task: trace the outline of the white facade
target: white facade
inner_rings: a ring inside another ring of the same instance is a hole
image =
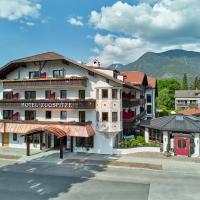
[[[182,109],[186,110],[192,108],[199,107],[200,103],[200,91],[198,90],[176,90],[175,93],[175,109],[178,110]]]
[[[151,88],[147,87],[145,91],[146,101],[145,107],[147,112],[147,118],[155,118],[156,110],[156,90],[155,88]]]
[[[75,136],[73,139],[74,152],[84,152],[108,154],[113,154],[116,142],[116,138],[120,138],[123,131],[123,119],[122,114],[124,109],[123,107],[122,92],[128,92],[135,93],[137,99],[140,99],[140,91],[131,86],[127,87],[122,81],[117,81],[113,80],[112,73],[107,70],[96,70],[96,71],[107,74],[104,76],[98,73],[91,73],[86,69],[72,63],[66,63],[59,61],[47,61],[42,69],[41,73],[45,72],[47,78],[54,78],[53,76],[54,70],[59,70],[63,72],[65,78],[79,77],[83,77],[87,78],[87,86],[80,86],[73,87],[68,86],[56,87],[49,86],[26,88],[16,88],[14,84],[10,84],[10,87],[4,87],[4,81],[21,80],[26,83],[30,80],[29,73],[40,70],[36,62],[30,62],[26,63],[26,67],[22,66],[15,69],[8,73],[0,85],[0,100],[6,102],[3,98],[5,92],[11,91],[15,94],[18,93],[18,98],[15,102],[20,101],[25,99],[25,91],[36,91],[36,96],[35,101],[45,100],[45,91],[49,90],[55,94],[54,102],[61,100],[60,93],[61,90],[66,90],[66,100],[75,100],[79,99],[79,90],[85,90],[85,100],[96,99],[96,106],[93,110],[88,108],[82,109],[73,109],[75,108],[67,109],[40,109],[17,107],[14,105],[11,107],[6,107],[3,103],[0,109],[0,120],[4,120],[5,110],[11,110],[15,113],[20,113],[17,120],[22,121],[26,121],[25,112],[27,110],[32,110],[36,111],[36,115],[35,120],[41,122],[49,121],[54,122],[73,122],[71,121],[79,122],[80,111],[85,111],[85,122],[90,121],[95,132],[93,139],[93,146],[89,148],[77,146]],[[9,139],[8,146],[13,147],[26,148],[25,139],[18,134],[13,135],[14,133],[10,132],[8,137]],[[134,111],[136,116],[140,116],[140,104],[139,104],[128,107],[133,111]],[[0,145],[5,145],[2,138],[5,137],[3,131],[0,135]],[[61,111],[66,111],[67,115],[66,119],[61,119]],[[31,143],[31,148],[39,149],[39,144],[35,144]],[[46,111],[51,111],[51,117],[47,119],[46,116],[47,115]],[[51,146],[54,146],[54,138],[51,134]],[[152,93],[153,102],[156,94]],[[153,106],[152,110],[154,110]]]

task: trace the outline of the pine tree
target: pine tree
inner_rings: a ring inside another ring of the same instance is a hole
[[[182,84],[182,89],[184,90],[188,90],[188,80],[187,75],[185,72],[183,77]]]
[[[196,76],[193,81],[192,86],[193,91],[194,90],[199,89],[199,78]]]

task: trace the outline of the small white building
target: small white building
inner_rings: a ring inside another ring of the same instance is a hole
[[[157,138],[162,145],[163,152],[171,152],[175,155],[191,156],[196,157],[200,156],[200,118],[192,116],[188,116],[179,114],[175,114],[173,115],[157,118],[150,120],[142,121],[140,125],[145,128],[144,135],[145,133],[145,140],[147,143],[151,140],[155,140],[155,136]]]
[[[123,79],[125,77],[115,70],[109,70],[104,68],[88,66],[79,63],[53,52],[46,53],[11,61],[0,69],[0,145],[21,148],[34,148],[38,149],[64,147],[75,152],[85,152],[107,154],[112,154],[115,147],[129,128],[132,130],[136,128],[141,119],[146,118],[145,93],[145,89],[148,84],[138,85]],[[155,95],[152,95],[152,101],[154,102]]]
[[[183,110],[181,109],[187,110],[191,108],[199,107],[200,101],[200,90],[176,90],[175,93],[175,109],[178,110]]]

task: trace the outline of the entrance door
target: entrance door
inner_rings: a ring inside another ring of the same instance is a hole
[[[175,145],[176,155],[184,155],[189,156],[190,142],[190,138],[178,137],[176,137],[175,140]]]
[[[9,133],[3,133],[3,139],[2,143],[3,141],[2,145],[5,146],[9,146]]]

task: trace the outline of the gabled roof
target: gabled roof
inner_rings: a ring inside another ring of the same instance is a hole
[[[140,85],[147,86],[148,84],[147,77],[145,73],[144,72],[136,71],[125,71],[127,72],[122,72],[121,74],[126,77],[126,82],[129,82],[135,85],[139,85],[142,86]]]
[[[52,60],[56,60],[65,59],[65,57],[57,53],[53,52],[47,52],[45,53],[39,54],[23,58],[15,60],[12,62],[17,62],[21,63],[22,62],[32,62],[43,61]]]
[[[200,114],[200,108],[196,108],[192,109],[185,110],[175,111],[180,114],[186,115],[190,115],[199,116]]]
[[[186,98],[184,97],[191,98],[200,97],[200,90],[175,90],[175,98]]]
[[[151,76],[147,76],[148,83],[148,87],[155,89],[156,89],[157,85],[157,81],[155,77]]]
[[[5,75],[14,70],[20,66],[27,63],[32,62],[41,62],[57,60],[62,60],[62,61],[67,63],[71,63],[81,68],[103,77],[114,82],[119,84],[125,87],[130,87],[134,88],[138,90],[142,90],[138,87],[137,87],[130,83],[126,83],[120,80],[110,76],[104,73],[94,69],[93,68],[83,64],[81,64],[73,60],[54,52],[46,52],[48,53],[44,53],[32,56],[14,60],[10,62],[1,68],[0,69],[0,79],[2,79],[6,76]]]
[[[163,117],[156,118],[151,120],[142,121],[140,125],[140,126],[158,130],[165,131],[179,132],[186,133],[200,133],[200,118],[192,116],[187,116],[178,114],[174,114],[176,115],[172,115]]]

